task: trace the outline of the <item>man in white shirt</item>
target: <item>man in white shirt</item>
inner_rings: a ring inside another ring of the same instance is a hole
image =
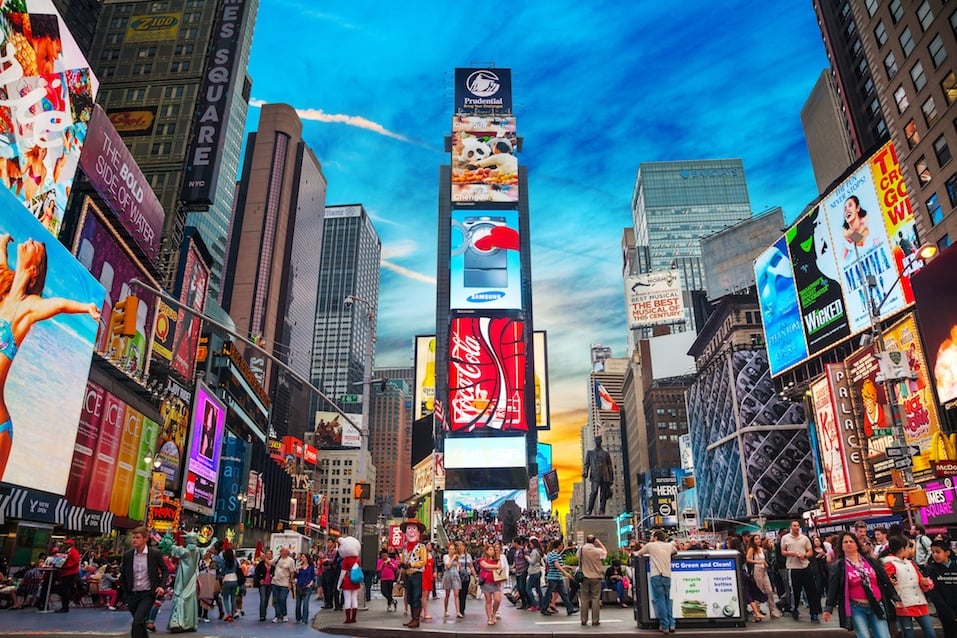
[[[584,545],[578,550],[579,568],[584,576],[580,586],[580,603],[581,625],[587,625],[590,608],[593,626],[600,624],[600,597],[604,572],[602,562],[607,556],[607,551],[603,544],[593,534],[589,534]]]
[[[813,572],[809,566],[809,560],[813,553],[813,546],[809,538],[801,532],[801,525],[799,521],[795,520],[790,522],[790,533],[781,538],[781,554],[786,557],[786,564],[791,594],[791,611],[794,621],[800,621],[799,607],[801,596],[801,590],[805,592],[810,612],[810,618],[813,623],[820,623],[819,617],[821,613],[821,600],[816,584]]]
[[[638,550],[638,555],[649,555],[651,566],[649,583],[655,609],[658,618],[660,631],[664,633],[674,633],[677,628],[673,614],[673,603],[671,597],[671,557],[677,553],[677,548],[673,541],[668,541],[667,536],[663,530],[656,530],[652,541]]]
[[[272,578],[273,600],[275,615],[272,622],[276,623],[287,622],[287,600],[289,589],[295,573],[295,562],[290,556],[289,548],[284,547],[280,549],[280,554],[272,563],[275,568]]]

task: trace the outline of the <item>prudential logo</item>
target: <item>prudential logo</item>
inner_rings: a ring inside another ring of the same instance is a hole
[[[502,298],[507,294],[503,291],[484,291],[482,292],[473,294],[466,298],[469,303],[482,303],[496,301]]]
[[[501,89],[501,84],[497,75],[488,70],[478,70],[469,75],[466,82],[466,87],[469,92],[478,97],[489,97],[494,95]]]

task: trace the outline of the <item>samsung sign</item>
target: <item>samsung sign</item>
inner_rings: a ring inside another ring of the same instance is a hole
[[[188,207],[206,208],[213,203],[224,139],[223,132],[238,72],[239,47],[247,4],[246,0],[220,0],[214,32],[200,93],[198,97],[193,122],[184,181],[183,200]]]

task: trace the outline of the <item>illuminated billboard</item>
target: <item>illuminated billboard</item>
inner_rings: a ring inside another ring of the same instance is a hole
[[[839,422],[836,415],[828,377],[824,376],[810,385],[811,401],[814,412],[814,420],[820,452],[821,469],[824,480],[824,491],[828,493],[847,493],[851,491],[847,471]]]
[[[144,136],[152,135],[156,118],[157,106],[144,106],[135,109],[123,108],[109,110],[106,115],[113,126],[123,137]]]
[[[317,449],[360,448],[360,431],[337,412],[329,411],[316,411],[315,419],[313,444]],[[348,418],[361,428],[362,425],[362,414],[350,414]]]
[[[524,322],[507,318],[459,317],[452,320],[449,343],[448,374],[449,408],[448,414],[449,426],[452,431],[470,432],[486,428],[503,431],[526,431],[528,410],[525,404],[526,360]]]
[[[505,115],[512,113],[511,78],[511,68],[455,68],[454,110],[458,114],[483,115]]]
[[[198,382],[196,388],[192,416],[192,429],[190,435],[182,496],[183,508],[208,516],[213,515],[225,420],[226,408],[204,383]]]
[[[538,468],[538,474],[535,478],[538,487],[539,501],[539,509],[545,511],[551,511],[551,500],[549,497],[549,491],[546,486],[544,476],[552,471],[553,456],[551,444],[538,442],[536,449],[536,461]]]
[[[804,360],[808,354],[794,279],[794,274],[788,251],[786,238],[782,237],[755,259],[755,278],[762,315],[762,320],[771,373],[776,374]]]
[[[473,468],[526,467],[525,436],[516,437],[495,437],[479,438],[475,437],[457,438],[449,437],[444,440],[444,465],[445,469]]]
[[[455,116],[452,123],[451,168],[451,201],[456,202],[517,202],[519,193],[516,124],[514,117],[489,118],[473,116]]]
[[[199,313],[204,311],[210,271],[192,238],[188,236],[185,241],[185,248],[181,254],[179,290],[179,302]],[[176,328],[170,350],[172,355],[171,367],[184,379],[192,379],[202,322],[197,315],[178,309]]]
[[[498,309],[522,309],[520,241],[517,211],[487,211],[453,210],[451,221],[451,247],[449,282],[450,308],[483,310]]]
[[[167,41],[174,40],[177,36],[179,27],[182,21],[182,13],[176,13],[158,14],[154,13],[132,16],[128,23],[124,39],[124,43],[134,43]]]
[[[158,471],[164,474],[166,490],[177,491],[180,486],[181,468],[185,457],[187,432],[189,428],[189,408],[192,403],[193,392],[190,388],[177,382],[174,378],[169,377],[166,382],[165,398],[160,407],[161,425],[156,444],[155,460],[159,462]]]
[[[847,370],[851,391],[855,401],[855,410],[864,444],[865,457],[871,471],[871,485],[885,485],[891,482],[891,472],[894,468],[894,459],[888,456],[886,450],[894,445],[894,422],[896,418],[890,411],[890,404],[884,386],[878,379],[879,367],[873,344],[856,352],[846,360]]]
[[[957,399],[957,287],[954,273],[957,273],[957,250],[950,249],[945,251],[912,278],[913,291],[919,307],[934,310],[919,313],[920,331],[926,347],[928,370],[933,374],[938,400],[942,406]]]
[[[625,297],[629,328],[633,329],[684,322],[685,315],[679,270],[668,270],[636,275],[630,275],[625,278]]]
[[[533,336],[533,348],[534,352],[533,365],[533,375],[535,406],[535,420],[536,428],[540,430],[550,430],[549,384],[547,360],[547,333],[543,331],[534,331]]]
[[[3,164],[0,180],[54,236],[59,233],[70,189],[86,134],[96,92],[96,81],[85,58],[50,0],[30,0],[26,4],[27,14],[12,10],[16,3],[5,3],[0,11],[5,28],[0,39],[5,51],[9,51],[3,62],[0,83],[5,98],[0,108],[0,160]]]
[[[413,390],[414,395],[413,399],[414,421],[419,419],[433,411],[435,400],[435,336],[416,336],[415,341],[415,380]]]
[[[0,305],[0,481],[63,495],[67,485],[79,421],[86,394],[92,353],[104,296],[103,287],[23,206],[7,189],[0,189],[0,247],[3,269],[8,275]],[[42,471],[38,471],[38,459],[42,459]]]
[[[527,509],[527,490],[519,489],[483,490],[479,489],[471,490],[447,490],[443,494],[445,512],[454,512],[460,514],[488,511],[497,512],[508,500],[513,500],[520,509]]]

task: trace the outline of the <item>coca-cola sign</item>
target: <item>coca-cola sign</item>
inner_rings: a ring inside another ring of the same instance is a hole
[[[525,391],[526,369],[526,348],[524,322],[506,318],[471,318],[457,318],[452,321],[449,343],[449,426],[451,430],[469,432],[483,428],[489,428],[504,431],[527,431],[527,411]]]

